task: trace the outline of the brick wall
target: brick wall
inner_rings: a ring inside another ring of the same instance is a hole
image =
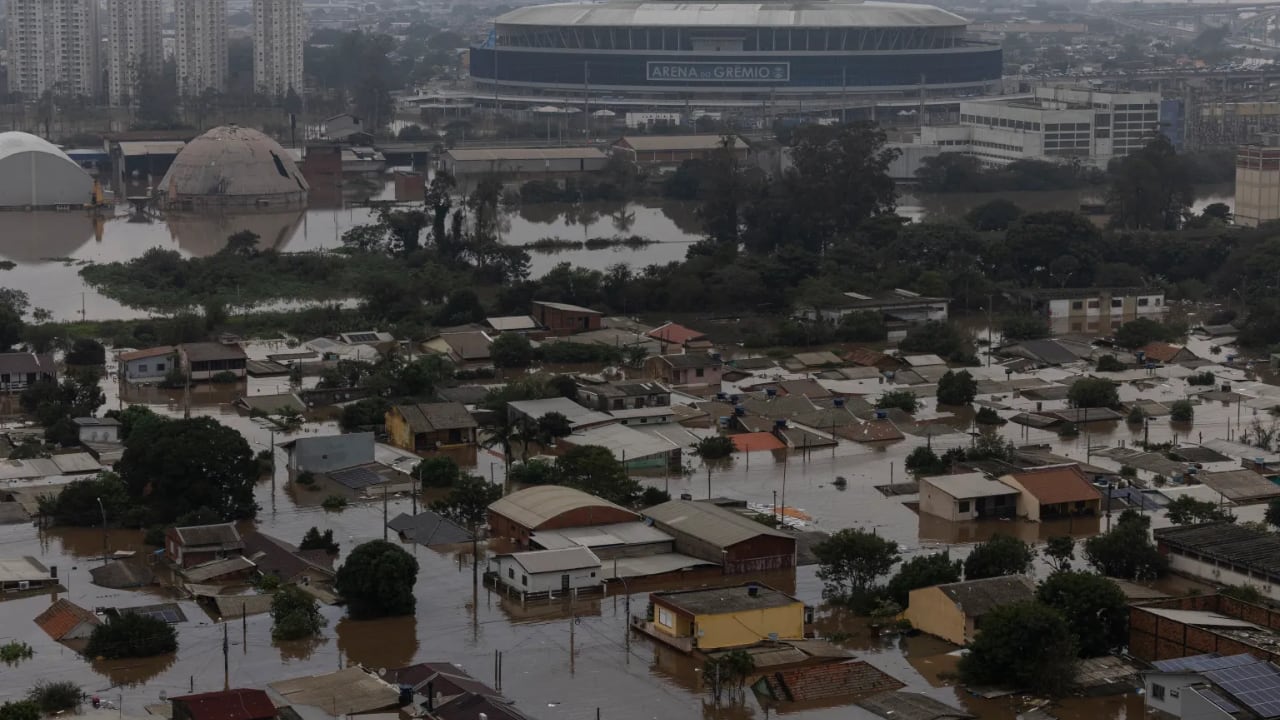
[[[1216,595],[1201,595],[1148,602],[1130,607],[1130,629],[1129,650],[1133,656],[1149,662],[1216,652],[1223,655],[1229,655],[1247,652],[1271,660],[1280,659],[1280,654],[1266,652],[1208,628],[1195,627],[1175,620],[1158,616],[1148,611],[1153,608],[1179,610],[1215,612],[1273,629],[1280,629],[1280,613],[1263,607]]]

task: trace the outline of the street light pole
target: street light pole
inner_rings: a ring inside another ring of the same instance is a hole
[[[107,522],[105,510],[105,507],[100,497],[96,498],[99,505],[102,519],[103,543],[103,548],[102,559],[104,566],[107,562],[108,540]]]

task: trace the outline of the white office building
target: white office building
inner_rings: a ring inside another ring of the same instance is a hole
[[[6,20],[7,45],[9,56],[9,91],[20,93],[28,100],[35,100],[47,91],[96,98],[100,89],[100,59],[99,8],[97,0],[9,0]]]
[[[175,52],[176,57],[178,89],[181,96],[197,96],[207,89],[222,91],[226,89],[227,64],[227,0],[175,0],[176,37]]]
[[[303,91],[303,51],[306,34],[305,17],[302,0],[253,0],[254,31],[254,64],[255,86],[259,92],[274,97],[286,96],[291,88],[300,96]]]
[[[111,104],[116,106],[136,101],[139,91],[139,83],[146,76],[158,76],[162,73],[164,57],[162,20],[162,0],[107,0],[108,24],[108,97]]]
[[[1104,92],[1072,87],[1038,87],[1032,98],[1012,100],[968,101],[960,103],[960,125],[923,127],[919,139],[919,145],[936,147],[942,152],[961,152],[975,156],[988,166],[1004,165],[1017,160],[1074,160],[1104,168],[1112,158],[1125,156],[1143,147],[1160,129],[1160,94],[1144,92]]]

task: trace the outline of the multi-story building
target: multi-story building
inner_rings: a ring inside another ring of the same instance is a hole
[[[138,97],[140,81],[147,76],[157,76],[162,72],[164,59],[162,17],[162,0],[108,0],[108,100],[113,105],[122,105]]]
[[[176,0],[175,6],[176,28],[176,52],[177,78],[179,94],[183,96],[199,95],[206,89],[225,91],[227,71],[227,0]]]
[[[1112,158],[1123,157],[1143,147],[1161,128],[1161,96],[1157,93],[1135,92],[1101,92],[1088,89],[1061,87],[1039,87],[1032,98],[994,101],[968,101],[960,103],[960,124],[948,126],[927,126],[921,129],[920,144],[937,147],[943,152],[962,152],[979,158],[985,165],[998,166],[1018,160],[1075,160],[1104,168]]]
[[[1236,197],[1234,217],[1236,224],[1251,227],[1255,227],[1265,222],[1280,219],[1280,134],[1264,134],[1257,144],[1244,145],[1238,149],[1236,160]]]
[[[287,95],[290,89],[300,95],[303,90],[303,49],[305,38],[305,18],[302,0],[253,0],[254,31],[254,66],[255,86],[258,91],[269,96],[280,97]]]
[[[96,98],[100,90],[99,21],[97,0],[11,0],[8,5],[6,30],[9,55],[9,90],[30,99],[38,98],[47,91]]]

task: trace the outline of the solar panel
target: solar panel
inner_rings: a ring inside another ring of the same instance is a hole
[[[332,479],[340,484],[353,490],[359,490],[371,486],[383,483],[383,478],[371,469],[364,467],[356,467],[342,470],[333,471],[328,474]]]
[[[1211,703],[1225,712],[1233,714],[1242,710],[1239,707],[1225,698],[1221,694],[1211,689],[1206,688],[1194,690],[1197,692]]]
[[[347,336],[352,343],[364,343],[377,342],[379,338],[376,333],[354,333]]]
[[[1280,714],[1280,669],[1268,662],[1257,661],[1251,664],[1214,670],[1205,673],[1206,677],[1236,701],[1246,706],[1253,712],[1262,717],[1273,717]]]
[[[187,621],[185,615],[177,605],[158,605],[154,606],[144,606],[132,608],[122,608],[120,612],[140,615],[157,619],[170,624],[174,624]]]
[[[1213,653],[1159,661],[1152,664],[1159,671],[1172,672],[1187,670],[1195,672],[1206,672],[1241,666],[1258,664],[1257,658],[1247,654],[1224,656]]]

